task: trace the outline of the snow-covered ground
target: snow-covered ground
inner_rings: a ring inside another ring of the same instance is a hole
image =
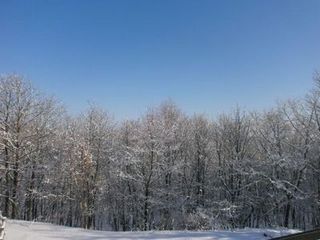
[[[207,231],[203,232],[185,231],[160,231],[138,232],[116,232],[98,231],[86,230],[78,228],[72,228],[43,223],[30,222],[24,221],[8,220],[6,227],[6,240],[82,240],[105,240],[109,239],[124,240],[137,240],[162,239],[181,240],[185,239],[192,240],[206,240],[210,239],[215,240],[248,240],[269,239],[273,237],[290,234],[298,232],[297,230],[283,230],[261,229],[248,229],[233,231]]]

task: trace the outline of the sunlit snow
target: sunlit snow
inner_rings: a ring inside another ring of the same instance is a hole
[[[275,230],[269,229],[248,229],[232,231],[202,231],[197,232],[193,231],[159,231],[137,232],[115,232],[86,230],[78,228],[73,228],[54,225],[45,223],[29,222],[25,221],[9,220],[6,227],[6,240],[83,240],[107,240],[111,239],[124,240],[134,240],[143,239],[147,240],[152,239],[160,239],[181,240],[183,239],[194,240],[198,239],[203,240],[213,239],[211,240],[250,240],[269,239],[273,237],[294,233],[298,230],[289,230],[279,229]]]

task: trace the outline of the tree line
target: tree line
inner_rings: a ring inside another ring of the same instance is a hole
[[[248,113],[238,108],[228,114],[222,114],[213,119],[200,114],[187,115],[169,100],[146,111],[139,119],[117,122],[103,109],[93,106],[77,116],[70,116],[55,99],[40,92],[20,75],[11,74],[0,76],[0,208],[8,218],[49,222],[69,226],[116,231],[206,229],[256,227],[285,227],[307,229],[320,227],[320,74],[315,74],[313,89],[308,92],[305,98],[283,102],[266,111]]]

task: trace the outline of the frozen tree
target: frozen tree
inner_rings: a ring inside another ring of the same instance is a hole
[[[29,216],[33,208],[31,200],[36,193],[35,184],[34,180],[38,171],[37,167],[42,163],[36,163],[46,147],[46,141],[50,142],[50,137],[53,130],[53,120],[56,110],[56,108],[53,100],[48,98],[42,98],[40,94],[26,81],[20,75],[9,75],[7,76],[2,76],[0,80],[0,112],[1,124],[3,128],[2,146],[4,147],[2,154],[4,160],[5,182],[4,180],[5,187],[3,195],[4,201],[4,213],[9,217],[14,218],[23,216],[22,212],[24,199],[26,195],[27,215]],[[29,179],[29,186],[23,189],[24,182],[20,182],[25,178],[27,174],[30,174]]]
[[[138,119],[115,122],[107,112],[93,105],[79,115],[71,116],[53,99],[35,89],[21,76],[12,74],[0,76],[0,207],[9,218],[51,222],[69,226],[120,231],[146,230],[199,229],[279,226],[308,229],[320,226],[320,129],[320,104],[319,75],[315,74],[315,87],[302,99],[286,101],[264,112],[244,112],[240,107],[229,114],[222,114],[213,119],[200,114],[189,116],[181,111],[171,100],[150,109]]]

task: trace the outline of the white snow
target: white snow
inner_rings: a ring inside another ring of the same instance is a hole
[[[247,229],[232,231],[198,231],[200,232],[192,231],[159,231],[137,232],[123,232],[101,231],[86,230],[79,228],[73,228],[54,225],[53,224],[22,221],[12,220],[8,220],[6,227],[6,234],[5,239],[8,240],[84,240],[106,240],[110,239],[123,240],[135,240],[142,239],[140,240],[160,239],[181,240],[185,239],[192,240],[209,240],[207,239],[216,240],[250,240],[269,239],[273,237],[290,234],[298,232],[298,230],[274,229],[276,230],[268,229]],[[265,233],[268,237],[264,236]]]

